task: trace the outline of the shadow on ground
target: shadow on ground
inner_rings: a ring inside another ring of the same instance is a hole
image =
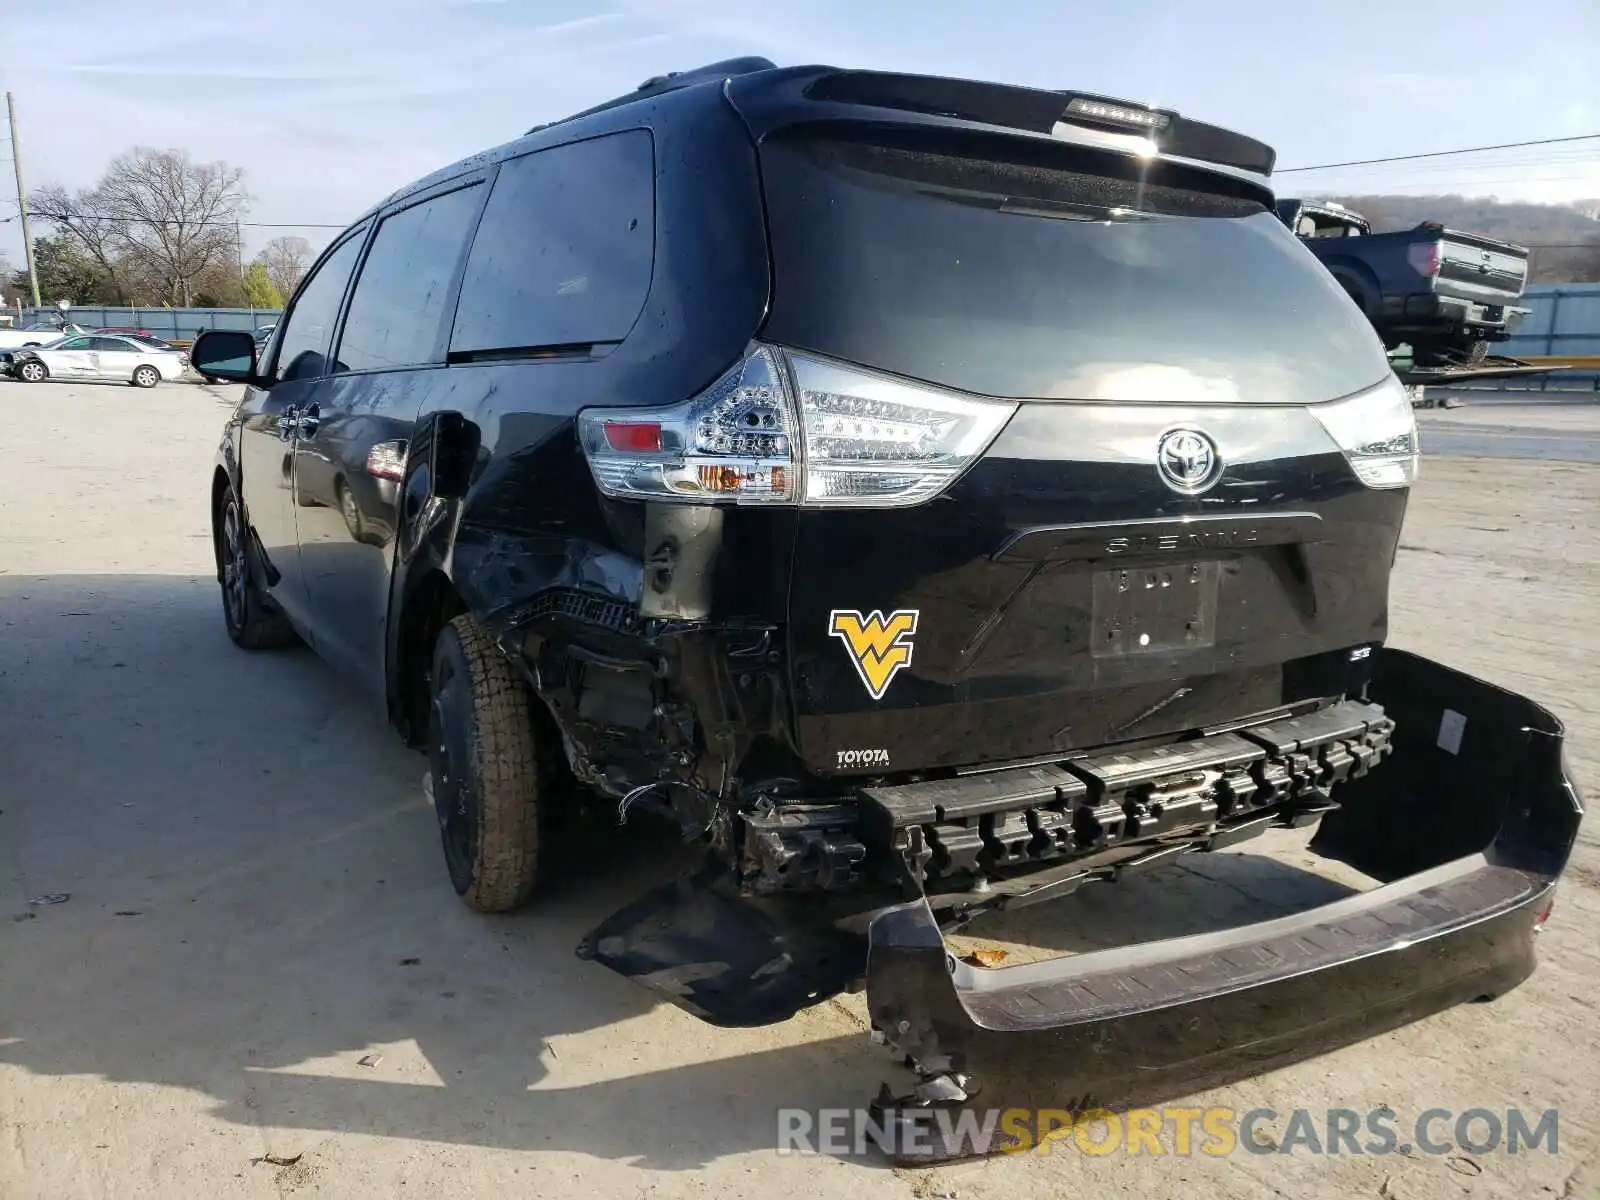
[[[193,1089],[226,1121],[304,1131],[343,1131],[517,1149],[562,1149],[683,1169],[775,1143],[775,1108],[859,1105],[895,1073],[849,1003],[823,1005],[776,1029],[717,1031],[655,1001],[649,992],[573,956],[575,943],[602,916],[689,863],[673,839],[645,826],[581,828],[562,844],[563,870],[545,900],[516,916],[486,919],[467,912],[451,894],[419,784],[423,762],[306,650],[246,656],[225,640],[212,580],[156,576],[0,578],[0,1066]],[[1271,859],[1218,855],[1209,880],[1193,870],[1085,892],[1048,910],[985,927],[999,936],[1036,935],[1066,951],[1218,927],[1324,901],[1345,890]],[[36,906],[31,898],[70,892],[66,903]],[[372,1068],[356,1063],[372,1047],[387,1047]]]

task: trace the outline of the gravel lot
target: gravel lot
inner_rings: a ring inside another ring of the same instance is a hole
[[[1600,1046],[1592,1014],[1600,981],[1600,824],[1591,821],[1542,944],[1541,970],[1518,992],[1192,1101],[1246,1108],[1391,1107],[1406,1118],[1432,1107],[1560,1108],[1560,1154],[1423,1157],[1090,1157],[1073,1150],[905,1172],[874,1162],[775,1155],[776,1108],[859,1104],[891,1073],[881,1050],[868,1043],[859,997],[825,1004],[776,1029],[716,1032],[571,952],[592,921],[682,863],[671,844],[640,828],[589,834],[616,842],[605,868],[564,876],[544,905],[505,919],[472,916],[451,895],[419,784],[422,764],[307,651],[247,657],[227,643],[218,609],[205,502],[211,455],[230,397],[224,388],[0,385],[0,914],[0,1197],[553,1195],[704,1196],[763,1194],[1004,1198],[1077,1195],[1590,1198],[1600,1195]],[[1571,767],[1595,793],[1600,774],[1600,465],[1430,457],[1403,537],[1394,592],[1392,641],[1541,698],[1569,721]],[[1060,906],[1061,918],[1144,937],[1181,909],[1241,907],[1226,877],[1174,871],[1155,883],[1091,890]],[[1551,436],[1600,432],[1600,406],[1546,420],[1509,408],[1484,425],[1530,425]]]

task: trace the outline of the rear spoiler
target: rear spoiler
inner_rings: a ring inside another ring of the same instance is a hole
[[[814,120],[880,120],[898,124],[959,125],[1080,141],[1110,149],[1147,155],[1153,142],[1161,155],[1245,173],[1261,181],[1272,174],[1276,151],[1258,140],[1157,107],[1085,92],[1048,90],[963,79],[815,66],[779,68],[765,58],[745,57],[653,77],[629,92],[566,118],[558,124],[695,86],[721,84],[758,139],[782,126]]]
[[[812,102],[845,104],[917,113],[1045,135],[1054,135],[1062,124],[1153,141],[1164,154],[1269,176],[1275,163],[1275,150],[1260,141],[1159,108],[1090,93],[1044,90],[940,77],[824,69],[803,87],[804,97]]]

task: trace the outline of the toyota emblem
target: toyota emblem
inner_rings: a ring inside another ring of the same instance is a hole
[[[1175,491],[1187,495],[1196,495],[1209,489],[1220,475],[1222,462],[1214,442],[1205,434],[1193,429],[1179,428],[1165,433],[1158,443],[1156,456],[1159,473],[1166,484]]]

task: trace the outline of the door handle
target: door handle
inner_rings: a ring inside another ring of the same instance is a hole
[[[300,437],[308,439],[314,437],[318,430],[320,423],[320,410],[318,405],[314,403],[307,406],[305,410],[299,413],[295,423],[296,429]]]
[[[297,429],[298,411],[294,406],[290,406],[281,413],[276,422],[276,427],[280,440],[287,442],[293,437]]]

